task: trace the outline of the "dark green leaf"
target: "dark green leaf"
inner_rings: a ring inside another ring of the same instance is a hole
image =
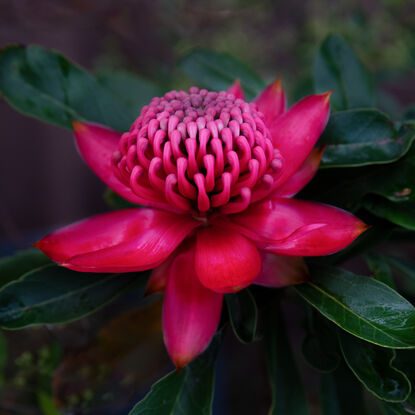
[[[11,256],[0,258],[0,288],[9,282],[17,279],[27,272],[42,266],[52,263],[50,259],[38,249],[30,249],[19,252]]]
[[[408,151],[415,136],[414,134],[396,137],[396,132],[390,119],[384,114],[376,110],[368,109],[361,109],[359,110],[351,110],[339,112],[332,115],[324,132],[320,139],[319,143],[325,144],[321,167],[354,167],[375,164],[381,164],[390,163],[400,158]]]
[[[104,193],[104,199],[108,206],[113,209],[115,210],[133,208],[138,206],[126,200],[109,188],[107,188]]]
[[[212,414],[212,406],[214,387],[215,363],[219,349],[221,333],[217,333],[213,339],[208,349],[201,355],[179,372],[175,371],[172,372],[154,384],[149,392],[129,413],[129,415],[187,415],[189,414],[208,415]]]
[[[398,369],[405,373],[412,385],[411,395],[408,398],[406,403],[415,409],[415,350],[396,350],[396,357],[394,361],[393,360],[393,365]]]
[[[411,391],[411,385],[405,373],[397,369],[393,364],[396,354],[394,350],[379,347],[361,340],[341,330],[339,337],[342,352],[346,362],[356,376],[370,392],[380,399],[390,402],[402,402],[407,399]]]
[[[63,323],[78,319],[95,311],[116,298],[121,294],[133,288],[143,288],[145,281],[144,274],[101,274],[76,272],[56,265],[48,265],[25,274],[22,278],[3,287],[0,291],[0,326],[9,329],[15,329],[37,324]]]
[[[251,100],[263,89],[265,85],[261,78],[252,71],[244,64],[233,57],[225,53],[214,52],[206,50],[195,50],[186,56],[179,62],[179,66],[188,77],[198,83],[199,85],[215,91],[227,90],[232,83],[237,79],[239,79],[248,99]]]
[[[343,361],[333,373],[321,375],[320,391],[321,405],[321,415],[367,415],[364,402],[361,384],[357,381],[355,377]]]
[[[272,405],[268,415],[292,414],[301,415],[305,415],[309,413],[307,399],[304,392],[300,376],[298,372],[290,344],[285,329],[284,324],[278,304],[274,303],[264,310],[264,338],[266,350],[267,364],[272,395]]]
[[[415,230],[415,202],[408,202],[394,203],[382,197],[371,195],[364,197],[363,206],[372,213],[377,216],[403,227],[411,230]]]
[[[409,302],[388,286],[372,278],[357,275],[338,268],[320,265],[312,265],[310,269],[311,281],[294,287],[300,295],[325,316],[345,330],[363,339],[385,347],[398,348],[410,348],[415,347],[415,308]]]
[[[105,71],[101,71],[96,74],[98,81],[114,94],[130,111],[133,114],[138,117],[143,106],[149,104],[152,98],[160,96],[162,93],[161,87],[154,82],[129,72],[120,70],[116,71],[112,70],[107,70]]]
[[[335,331],[328,325],[328,320],[315,312],[313,312],[310,318],[308,333],[304,339],[302,345],[302,354],[306,361],[315,369],[323,373],[328,373],[333,371],[339,366],[340,358],[338,351],[338,346]]]
[[[335,109],[339,110],[351,108],[370,107],[374,105],[373,89],[367,72],[349,45],[341,37],[330,35],[324,41],[315,58],[314,67],[314,78],[315,90],[320,93],[333,89],[333,94],[331,100],[332,105]]]
[[[403,278],[400,281],[406,291],[415,297],[415,263],[407,260],[395,257],[388,256],[384,256],[387,262],[395,269],[396,269]]]
[[[362,203],[363,197],[368,194],[376,194],[385,197],[391,201],[396,202],[415,201],[415,158],[415,146],[413,145],[406,155],[397,161],[386,165],[359,167],[352,169],[323,169],[318,172],[316,176],[301,195],[302,198],[310,198],[342,207],[348,210],[356,210]],[[408,134],[413,134],[413,132],[408,132]]]
[[[239,340],[244,343],[249,343],[256,340],[256,333],[258,314],[257,306],[254,298],[249,289],[246,289],[233,294],[227,294],[225,297],[233,330]]]
[[[393,289],[396,289],[395,283],[394,283],[389,265],[386,261],[384,256],[374,252],[370,252],[364,256],[367,263],[371,272],[373,273],[373,277],[387,285]]]
[[[9,103],[19,111],[49,123],[68,128],[72,128],[72,120],[79,120],[94,121],[121,131],[127,130],[138,114],[130,112],[124,104],[116,99],[115,95],[98,82],[95,78],[57,52],[47,50],[37,46],[22,46],[14,45],[3,48],[0,52],[0,91]]]

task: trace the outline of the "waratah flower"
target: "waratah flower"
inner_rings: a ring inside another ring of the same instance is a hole
[[[171,91],[144,107],[129,131],[122,134],[96,124],[74,122],[75,137],[80,154],[93,171],[113,190],[132,203],[145,206],[105,213],[68,226],[43,238],[36,245],[53,260],[70,269],[85,272],[132,272],[154,269],[148,283],[148,292],[164,291],[163,322],[165,345],[175,365],[180,369],[206,348],[218,326],[224,293],[235,292],[253,283],[276,287],[303,282],[307,277],[307,269],[301,257],[331,254],[344,248],[366,229],[366,225],[351,214],[331,206],[291,198],[310,181],[318,168],[322,152],[313,148],[329,118],[329,93],[307,96],[286,111],[284,91],[277,80],[265,89],[253,103],[246,103],[241,85],[237,82],[228,90],[217,93],[193,87],[188,91]]]

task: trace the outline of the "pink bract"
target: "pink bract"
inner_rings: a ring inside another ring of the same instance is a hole
[[[309,182],[317,171],[322,155],[322,149],[313,149],[329,118],[329,93],[306,97],[287,110],[285,96],[279,80],[266,87],[253,103],[246,103],[241,85],[237,80],[228,91],[212,92],[194,87],[188,91],[171,91],[144,107],[129,131],[122,134],[96,124],[74,122],[76,143],[83,159],[106,185],[130,202],[146,206],[102,214],[66,227],[43,238],[35,244],[53,260],[70,269],[86,272],[128,272],[154,269],[148,282],[147,294],[165,291],[163,318],[165,344],[174,363],[180,369],[206,348],[217,328],[222,306],[223,294],[237,291],[253,283],[274,287],[278,287],[305,282],[308,277],[307,267],[301,257],[332,254],[348,245],[368,227],[356,217],[338,208],[291,198]]]

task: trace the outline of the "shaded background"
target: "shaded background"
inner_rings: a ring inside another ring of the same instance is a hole
[[[113,0],[0,0],[0,47],[10,43],[33,43],[58,50],[69,58],[93,72],[102,67],[128,70],[158,81],[174,83],[176,88],[187,85],[181,74],[174,69],[176,61],[192,48],[199,46],[230,53],[246,63],[269,81],[280,75],[291,102],[309,91],[313,56],[319,44],[329,32],[336,33],[346,38],[372,73],[380,90],[379,105],[396,117],[415,97],[415,2],[406,0],[293,0],[289,1],[247,0],[157,0],[153,1]],[[0,256],[24,247],[49,230],[108,209],[102,198],[104,187],[83,163],[76,153],[71,132],[22,116],[0,99],[1,136],[0,141]],[[103,362],[111,361],[111,346],[92,338],[120,305],[116,305],[64,329],[50,328],[8,334],[9,340],[15,347],[9,373],[13,383],[7,402],[0,404],[0,414],[39,414],[28,404],[33,398],[12,399],[23,394],[22,388],[51,381],[58,358],[54,357],[54,341],[65,349],[72,348],[54,380],[57,397],[64,407],[78,407],[72,413],[124,413],[120,408],[94,412],[80,410],[83,401],[93,400],[94,392],[104,396],[115,384],[95,388],[100,374],[93,371]],[[228,335],[228,348],[221,354],[216,401],[217,413],[236,414],[266,413],[269,401],[263,358],[258,343],[243,347]],[[140,373],[128,376],[132,390],[138,383],[144,390],[169,366],[159,334],[150,324],[139,333],[145,338],[137,355],[132,356],[126,345],[126,361],[117,362],[116,375],[124,379],[129,365],[138,365]],[[112,322],[119,331],[135,335],[137,322],[131,326],[130,321]],[[73,376],[75,370],[90,365],[92,355],[99,356],[92,363],[92,368]],[[143,357],[150,362],[155,353],[158,359],[154,367],[143,366]],[[148,312],[157,328],[157,307]],[[316,399],[317,391],[311,388],[311,400]],[[134,299],[123,299],[123,304],[133,303]],[[85,395],[88,384],[93,391]],[[27,350],[28,338],[32,347]],[[44,378],[38,374],[44,369]]]

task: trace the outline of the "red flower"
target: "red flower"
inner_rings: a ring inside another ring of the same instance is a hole
[[[70,269],[86,272],[132,272],[155,268],[148,283],[148,292],[165,291],[163,315],[164,335],[168,352],[179,369],[205,349],[217,328],[222,307],[223,293],[235,292],[253,283],[276,287],[303,282],[307,277],[307,269],[300,256],[328,255],[344,248],[366,229],[366,225],[354,216],[337,208],[290,198],[309,182],[318,168],[323,151],[313,148],[329,118],[329,93],[305,97],[286,112],[284,92],[277,80],[265,89],[253,104],[245,102],[243,90],[237,82],[226,92],[210,92],[193,87],[188,93],[172,91],[146,105],[128,133],[121,134],[96,124],[74,122],[76,142],[83,159],[107,185],[130,202],[146,206],[102,214],[71,225],[47,236],[35,244],[53,260]]]

